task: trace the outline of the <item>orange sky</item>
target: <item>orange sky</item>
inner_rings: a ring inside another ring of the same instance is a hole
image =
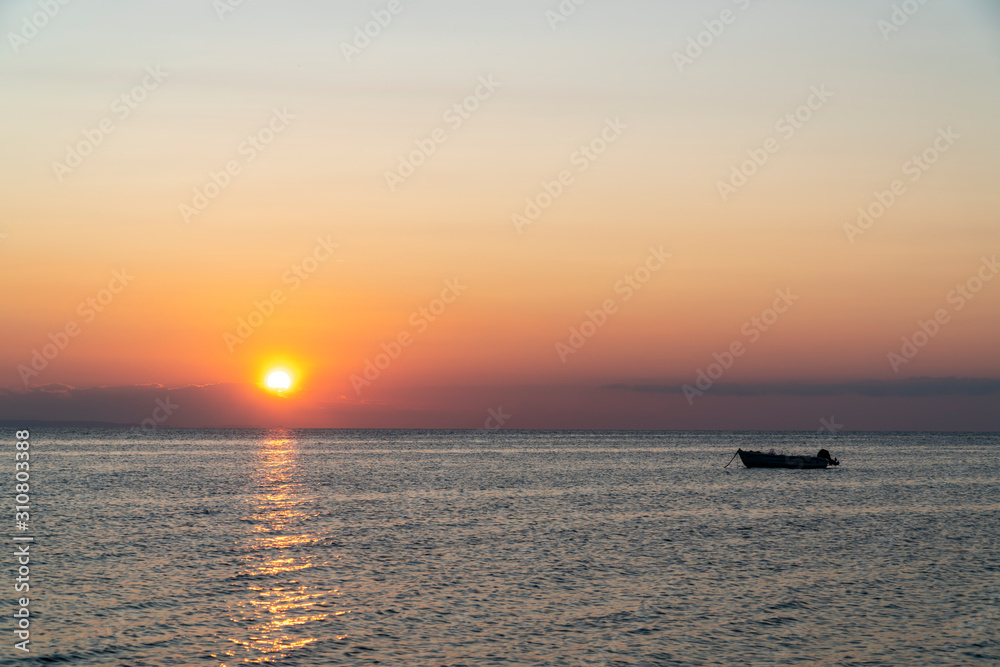
[[[999,378],[1000,285],[990,260],[1000,252],[998,173],[1000,86],[1000,13],[985,0],[926,4],[893,31],[891,2],[722,2],[679,8],[658,3],[590,4],[554,25],[546,3],[515,2],[488,8],[453,2],[407,5],[349,62],[343,47],[385,2],[343,9],[306,1],[292,9],[246,5],[219,18],[209,3],[190,0],[140,11],[121,1],[94,7],[68,5],[28,39],[33,2],[8,2],[0,12],[7,39],[0,61],[5,158],[0,165],[0,278],[4,286],[0,316],[0,418],[70,418],[38,388],[53,384],[76,388],[217,386],[225,423],[255,423],[256,401],[225,386],[260,383],[268,367],[292,369],[297,389],[287,397],[257,396],[297,425],[471,425],[503,400],[524,405],[522,426],[813,428],[832,405],[815,396],[794,409],[776,398],[763,407],[709,389],[690,406],[683,393],[600,389],[609,385],[688,387],[735,343],[746,349],[712,384],[753,386],[881,381],[898,401],[846,391],[844,408],[867,427],[993,427],[999,390],[939,388],[920,404],[898,382],[913,378]],[[905,364],[892,359],[936,312],[944,321]],[[366,365],[401,336],[409,341],[376,377],[364,378]],[[145,416],[107,400],[93,418],[132,422]],[[796,297],[766,330],[751,319],[768,316],[780,289]],[[241,319],[254,318],[255,302],[268,314],[244,341],[232,343]],[[952,425],[954,391],[979,407]],[[573,338],[589,314],[603,323],[591,337]],[[885,425],[868,418],[880,400],[893,405]],[[734,20],[717,35],[708,34],[723,10]],[[708,44],[692,62],[689,38]],[[179,410],[170,423],[199,424]],[[877,215],[858,227],[859,207]],[[944,420],[925,424],[929,404]]]

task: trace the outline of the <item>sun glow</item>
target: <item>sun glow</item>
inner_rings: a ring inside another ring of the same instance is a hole
[[[282,370],[272,370],[267,376],[266,381],[266,385],[269,389],[280,392],[288,390],[292,384],[291,376],[286,372]]]

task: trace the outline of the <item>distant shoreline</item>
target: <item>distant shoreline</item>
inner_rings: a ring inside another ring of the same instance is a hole
[[[255,430],[326,431],[384,431],[411,432],[458,432],[506,434],[519,433],[697,433],[752,433],[803,434],[832,439],[837,437],[808,430],[770,429],[611,429],[555,428],[494,429],[451,427],[438,428],[416,427],[356,427],[242,426],[235,425],[217,426],[176,426],[162,425],[155,430]],[[0,428],[108,428],[129,429],[142,428],[142,424],[93,421],[61,421],[30,419],[17,420],[2,419],[0,423]],[[980,430],[945,431],[933,430],[896,430],[846,431],[838,432],[839,436],[875,434],[972,434],[979,435],[1000,434],[1000,431]]]
[[[120,423],[96,421],[60,421],[29,419],[22,420],[0,420],[0,427],[14,427],[18,428],[31,427],[72,427],[76,428],[89,427],[114,428],[131,428],[139,425],[137,424]]]

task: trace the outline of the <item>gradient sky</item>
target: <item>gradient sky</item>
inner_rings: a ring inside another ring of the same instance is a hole
[[[480,427],[501,407],[505,428],[818,428],[829,418],[846,429],[1000,429],[1000,284],[986,280],[972,299],[956,296],[955,287],[994,273],[986,261],[1000,253],[1000,124],[1000,8],[988,0],[929,1],[891,33],[893,1],[588,2],[556,24],[559,2],[407,0],[371,43],[348,61],[341,46],[390,2],[247,1],[221,16],[211,0],[156,3],[111,1],[66,4],[36,32],[29,26],[38,2],[5,2],[0,9],[0,130],[2,136],[0,236],[0,419],[88,419],[136,423],[153,415],[156,399],[174,398],[167,425],[405,426]],[[438,128],[448,139],[393,191],[384,176]],[[596,334],[564,361],[557,346],[610,298],[616,307]],[[180,209],[233,160],[241,170],[204,210],[186,221]],[[565,170],[572,180],[533,223],[518,230],[511,219]],[[703,394],[689,401],[682,390],[736,342],[746,349]],[[285,299],[245,342],[234,346],[224,337],[277,289]],[[413,342],[358,393],[357,375],[400,333]],[[944,321],[915,356],[894,368],[889,356],[940,310]],[[901,195],[860,236],[844,230],[898,179]],[[767,162],[724,202],[718,183],[767,145]],[[628,301],[620,280],[645,265],[653,247],[671,256]],[[456,129],[444,114],[478,89],[483,78],[500,84]],[[105,120],[115,127],[71,173],[56,167]],[[43,368],[22,381],[34,354],[76,323],[80,331]],[[296,391],[277,397],[258,387],[269,367],[292,370]],[[316,251],[320,238],[338,248],[298,285],[289,273]],[[808,101],[814,89],[830,93],[791,134],[780,121]],[[780,289],[797,297],[765,332],[751,322],[773,305]],[[464,288],[433,322],[420,315],[455,279]],[[133,278],[97,312],[84,307],[122,271]],[[581,159],[580,148],[599,137],[609,122],[619,126],[603,155]],[[243,143],[271,124],[282,129],[259,152]],[[925,171],[910,162],[937,142],[946,149]],[[681,69],[676,58],[700,35],[706,47]],[[132,109],[119,99],[145,80],[152,87]]]

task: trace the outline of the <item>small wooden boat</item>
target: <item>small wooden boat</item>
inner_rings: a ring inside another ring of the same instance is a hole
[[[839,461],[832,458],[826,450],[821,450],[817,456],[805,456],[764,453],[757,451],[745,451],[738,449],[737,453],[746,468],[780,468],[813,469],[826,468],[830,465],[839,465]]]

